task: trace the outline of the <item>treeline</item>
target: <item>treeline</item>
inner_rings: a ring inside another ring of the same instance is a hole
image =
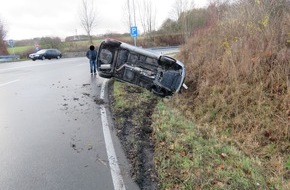
[[[153,32],[150,36],[154,41],[156,44],[161,45],[177,45],[184,44],[195,32],[201,28],[205,27],[209,23],[210,19],[210,13],[209,9],[205,8],[196,9],[194,8],[190,10],[186,10],[185,12],[181,12],[177,20],[170,18],[164,21],[159,30]]]

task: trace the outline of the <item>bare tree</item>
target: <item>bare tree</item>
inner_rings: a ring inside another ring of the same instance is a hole
[[[175,2],[173,6],[172,11],[173,13],[171,18],[174,20],[178,20],[184,12],[188,11],[189,9],[194,7],[194,0],[175,0]]]
[[[138,26],[136,25],[140,24],[142,29],[143,29],[144,34],[145,34],[149,37],[150,33],[155,30],[156,12],[156,10],[153,5],[152,0],[126,0],[126,3],[124,7],[125,12],[124,16],[125,14],[126,25],[129,25],[129,27],[134,26]],[[134,40],[136,40],[135,37]]]
[[[133,12],[134,22],[134,26],[137,26],[136,17],[136,11],[135,0],[133,0],[133,9],[132,7]]]
[[[4,21],[0,19],[0,55],[7,55],[8,53],[7,48],[4,42],[5,36],[6,38],[7,31],[5,30]]]
[[[127,0],[125,6],[125,13],[124,15],[126,16],[125,21],[126,19],[126,23],[128,26],[129,29],[131,26],[137,26],[136,17],[136,13],[135,0]],[[134,43],[136,46],[136,38],[134,38]]]
[[[191,32],[191,27],[189,26],[190,20],[190,9],[191,11],[194,7],[194,0],[175,0],[175,3],[173,7],[174,18],[172,19],[178,20],[185,42],[189,37]]]
[[[135,0],[126,0],[126,2],[124,6],[124,14],[126,22],[126,26],[127,24],[130,28],[131,26],[135,26],[137,25],[136,18],[136,11]]]
[[[80,20],[82,28],[85,30],[88,36],[91,45],[93,43],[91,33],[93,29],[97,26],[97,17],[96,10],[94,6],[93,0],[82,0],[82,4],[79,15],[80,16]]]
[[[138,2],[138,7],[140,23],[141,23],[143,30],[145,35],[150,35],[151,32],[155,30],[156,16],[156,9],[154,9],[153,5],[151,0],[148,0],[144,1],[142,0]]]
[[[129,29],[131,26],[135,26],[137,25],[136,20],[136,11],[135,0],[126,0],[126,5],[125,3],[124,7],[123,11],[124,9],[125,22]]]
[[[132,18],[131,7],[130,0],[126,0],[126,4],[125,4],[123,9],[124,11],[124,15],[125,17],[124,16],[125,23],[128,28],[129,29],[132,25]]]

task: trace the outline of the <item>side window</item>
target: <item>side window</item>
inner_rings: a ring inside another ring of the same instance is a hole
[[[130,54],[129,57],[129,61],[128,62],[132,64],[136,64],[136,63],[138,60],[138,56],[134,54]]]
[[[158,63],[157,60],[149,57],[146,58],[146,63],[151,64],[157,64]]]
[[[139,58],[141,62],[145,62],[146,60],[146,56],[140,55],[140,58]]]
[[[118,54],[117,62],[116,63],[117,67],[119,67],[127,62],[129,52],[127,51],[129,50],[120,50]]]

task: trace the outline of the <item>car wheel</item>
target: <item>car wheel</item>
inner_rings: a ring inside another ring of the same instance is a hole
[[[58,54],[57,59],[60,59],[60,56]]]
[[[42,56],[42,60],[45,60],[45,56]]]
[[[98,73],[100,77],[106,78],[109,79],[113,77],[112,74],[107,74],[100,72]]]
[[[165,97],[167,93],[166,94],[166,90],[154,85],[153,87],[152,85],[151,91],[156,95],[160,96],[161,97]]]
[[[111,47],[119,47],[121,43],[116,41],[110,41],[112,40],[108,41],[107,40],[106,45],[107,45]]]
[[[34,61],[37,59],[32,59]]]
[[[177,62],[173,59],[169,57],[163,56],[161,56],[159,60],[161,64],[170,66],[176,63]]]

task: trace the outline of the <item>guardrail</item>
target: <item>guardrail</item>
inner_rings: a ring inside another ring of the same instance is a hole
[[[151,49],[154,50],[163,49],[178,49],[181,47],[179,46],[163,46],[161,47],[152,47],[147,49]]]
[[[180,46],[166,46],[168,47],[164,46],[166,47],[159,47],[145,48],[149,51],[162,54],[166,55],[171,54],[173,54],[179,52],[180,48]]]
[[[0,62],[7,62],[14,61],[20,59],[20,56],[18,55],[0,55]]]

